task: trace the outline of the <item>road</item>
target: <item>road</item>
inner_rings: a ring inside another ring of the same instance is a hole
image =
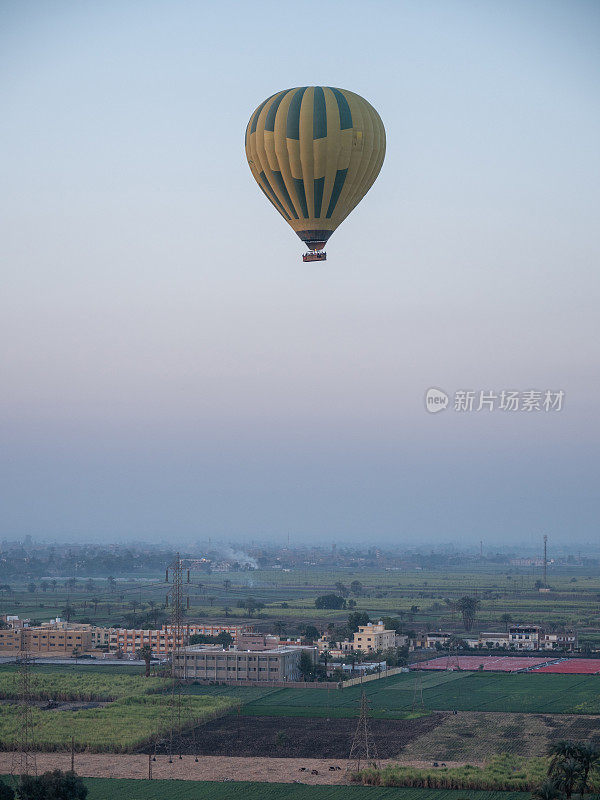
[[[46,657],[42,656],[37,658],[33,656],[34,660],[41,664],[47,664],[77,666],[96,666],[100,665],[105,666],[144,666],[145,662],[142,660],[132,659],[110,659],[62,658]],[[5,664],[16,663],[16,657],[12,655],[10,656],[0,656],[0,664]]]

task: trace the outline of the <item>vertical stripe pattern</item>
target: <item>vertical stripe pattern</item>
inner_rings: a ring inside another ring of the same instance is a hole
[[[378,113],[366,100],[351,91],[329,87],[300,87],[279,92],[266,99],[251,115],[246,131],[245,147],[249,166],[263,193],[309,247],[322,247],[324,242],[360,201],[372,185],[380,171],[385,155],[385,131]]]

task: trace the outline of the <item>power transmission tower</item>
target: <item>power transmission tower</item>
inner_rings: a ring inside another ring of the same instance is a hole
[[[414,671],[415,675],[414,687],[413,692],[412,711],[421,710],[425,708],[423,696],[422,671],[420,663],[418,663],[417,667]]]
[[[34,724],[32,716],[32,701],[31,668],[33,660],[29,652],[24,651],[20,654],[17,678],[17,686],[19,698],[18,712],[19,716],[17,736],[12,756],[11,773],[14,778],[23,775],[37,775],[37,769],[34,739]]]
[[[374,766],[379,767],[377,751],[370,724],[370,711],[369,704],[364,689],[361,694],[359,719],[351,747],[347,769],[348,772],[357,772],[361,770],[361,765],[366,766],[370,764]]]
[[[543,567],[543,578],[544,588],[547,588],[547,544],[548,536],[544,534],[543,539],[544,544]]]
[[[449,648],[446,663],[446,670],[450,671],[455,669],[460,671],[460,662],[457,648],[450,645],[449,644]]]
[[[183,711],[182,682],[187,676],[184,639],[185,629],[183,620],[184,616],[184,564],[178,552],[176,558],[168,567],[166,573],[166,580],[172,584],[167,594],[167,604],[170,600],[171,614],[170,630],[172,643],[171,650],[171,682],[169,748],[169,760],[171,764],[175,752],[181,760],[183,740],[182,735]],[[187,568],[187,584],[190,580],[189,571]]]

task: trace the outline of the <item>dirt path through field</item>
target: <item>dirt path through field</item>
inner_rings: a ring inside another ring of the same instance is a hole
[[[152,764],[152,777],[156,779],[170,779],[209,781],[220,781],[299,782],[309,784],[348,784],[345,773],[346,762],[342,759],[249,758],[245,757],[201,756],[197,763],[192,756],[184,756],[169,765],[167,756],[159,756]],[[85,777],[131,778],[136,779],[148,778],[148,757],[139,755],[75,754],[75,771]],[[70,753],[38,753],[36,757],[38,772],[57,769],[69,770],[71,765]],[[8,774],[11,769],[11,753],[0,753],[0,774]],[[430,767],[432,762],[382,760],[381,764],[396,763],[420,767]],[[460,766],[459,762],[447,762],[447,766]]]

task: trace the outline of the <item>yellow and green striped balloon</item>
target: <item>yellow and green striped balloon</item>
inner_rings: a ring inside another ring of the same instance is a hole
[[[379,174],[385,155],[385,129],[377,111],[364,99],[351,91],[330,87],[313,86],[289,89],[276,93],[260,104],[251,116],[246,130],[245,145],[248,162],[253,175],[262,191],[310,250],[321,251],[330,236],[366,194]]]

